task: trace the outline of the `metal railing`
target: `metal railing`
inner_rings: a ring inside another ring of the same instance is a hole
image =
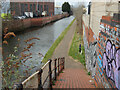
[[[61,57],[63,58],[57,58],[54,60],[49,59],[47,63],[41,68],[36,72],[29,77],[21,83],[19,84],[15,84],[14,86],[14,90],[21,90],[27,88],[37,88],[39,90],[45,88],[53,89],[52,88],[53,82],[56,81],[57,77],[64,68],[65,66],[65,57]]]

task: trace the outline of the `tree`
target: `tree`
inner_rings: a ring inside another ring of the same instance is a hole
[[[3,13],[8,13],[9,11],[10,5],[9,7],[10,4],[8,0],[0,0],[0,8],[1,6],[0,12]]]
[[[67,12],[70,13],[71,11],[71,7],[69,3],[68,2],[64,2],[64,4],[62,6],[62,10],[63,12]]]
[[[76,19],[77,26],[76,29],[77,27],[77,32],[82,33],[83,29],[82,31],[82,19],[83,13],[84,15],[86,11],[84,3],[79,3],[81,4],[77,7],[73,7],[72,9],[74,16]]]

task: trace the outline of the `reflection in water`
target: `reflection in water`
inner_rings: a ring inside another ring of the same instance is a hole
[[[45,55],[51,46],[58,37],[62,32],[70,23],[74,18],[72,15],[71,17],[65,18],[56,22],[53,23],[45,26],[41,28],[35,30],[31,30],[27,31],[17,34],[15,38],[13,38],[8,41],[9,45],[4,45],[3,48],[4,53],[4,57],[5,59],[6,55],[8,55],[13,52],[13,48],[18,45],[19,45],[18,51],[17,55],[20,56],[20,54],[25,47],[26,47],[26,43],[24,41],[30,38],[35,37],[40,38],[40,40],[35,40],[35,39],[30,41],[29,43],[35,42],[35,45],[30,49],[30,53],[32,53],[32,59],[27,60],[25,64],[30,66],[31,65],[40,67],[41,63],[41,59],[42,61],[43,57],[40,57],[42,56],[38,54],[41,53],[44,55]],[[18,42],[18,37],[21,40],[19,41]],[[36,71],[34,70],[33,70],[32,73]],[[24,68],[23,66],[21,70]]]

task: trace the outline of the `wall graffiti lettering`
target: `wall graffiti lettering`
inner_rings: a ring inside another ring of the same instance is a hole
[[[111,44],[113,43],[109,40],[107,40],[106,45],[105,51],[103,55],[103,68],[105,71],[108,78],[115,82],[116,87],[119,89],[120,89],[120,48],[116,49],[116,48],[115,44]]]
[[[102,65],[103,67],[102,63],[101,58],[102,60],[102,56],[100,54],[98,57],[98,61],[97,62],[101,70],[101,73],[99,69],[99,72],[102,76],[103,73],[103,70]]]

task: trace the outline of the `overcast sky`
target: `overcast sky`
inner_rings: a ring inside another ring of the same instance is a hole
[[[82,2],[83,4],[83,1],[86,6],[90,0],[55,0],[55,6],[63,6],[61,5],[65,2],[69,2],[71,5],[75,6],[77,6]]]

